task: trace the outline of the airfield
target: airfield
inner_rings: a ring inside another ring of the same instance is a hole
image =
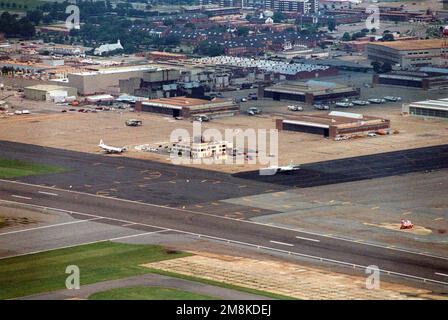
[[[0,181],[0,203],[9,224],[0,231],[0,258],[10,257],[108,240],[116,242],[159,244],[178,250],[200,252],[199,257],[208,263],[203,272],[221,264],[223,269],[215,269],[214,274],[227,273],[233,275],[237,272],[223,262],[228,260],[227,256],[242,257],[245,265],[268,260],[271,268],[279,268],[278,263],[290,263],[314,274],[313,288],[328,275],[348,286],[360,286],[367,265],[379,265],[388,282],[408,286],[406,290],[395,288],[391,292],[422,291],[446,295],[448,267],[446,241],[448,203],[445,196],[448,160],[447,132],[445,122],[436,120],[426,121],[402,116],[397,103],[352,109],[348,111],[388,117],[398,134],[336,142],[304,133],[279,132],[280,165],[291,161],[301,165],[301,170],[272,176],[258,176],[259,165],[202,165],[174,166],[166,156],[153,153],[136,151],[133,147],[142,144],[157,144],[166,141],[174,128],[191,129],[191,122],[184,120],[179,121],[160,115],[121,112],[77,113],[57,113],[50,108],[25,116],[16,116],[0,120],[2,157],[58,166],[67,170],[63,173],[30,176]],[[203,126],[221,129],[274,128],[274,117],[294,114],[286,111],[284,103],[275,110],[266,104],[267,113],[259,117],[241,116],[217,119]],[[160,269],[181,270],[187,274],[195,269],[201,270],[199,262],[179,260],[178,264],[159,264]],[[131,151],[118,155],[105,155],[96,147],[100,139],[113,146],[127,146]],[[417,227],[412,230],[398,230],[401,218],[411,219]],[[143,120],[143,127],[127,128],[124,123],[129,117]],[[331,298],[342,297],[343,289],[338,293],[329,288]],[[228,281],[250,285],[240,278],[230,277]],[[303,298],[298,288],[290,288],[293,296]],[[260,280],[268,277],[260,270]],[[288,295],[284,288],[276,293]],[[364,296],[357,290],[353,297]]]

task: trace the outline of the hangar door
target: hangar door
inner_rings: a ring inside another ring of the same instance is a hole
[[[318,134],[328,138],[329,135],[329,129],[327,128],[323,128],[312,126],[299,125],[297,124],[283,123],[283,130],[284,130],[309,133],[314,134]]]

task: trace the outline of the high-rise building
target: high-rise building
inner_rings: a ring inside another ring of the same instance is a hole
[[[303,0],[265,0],[265,8],[275,11],[288,12],[298,12],[306,14],[313,13],[317,13],[319,8],[319,4],[318,0],[307,0],[309,1]]]

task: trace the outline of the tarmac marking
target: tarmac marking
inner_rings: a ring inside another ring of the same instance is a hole
[[[136,223],[127,223],[120,226],[124,227],[134,225],[136,225]]]
[[[130,238],[137,237],[145,235],[153,234],[158,233],[169,231],[169,229],[162,229],[164,230],[160,230],[151,232],[147,232],[133,235],[118,237],[109,239],[109,241],[119,240],[124,239]]]
[[[292,244],[281,242],[270,240],[269,242],[276,244],[287,246],[292,247],[295,245]]]
[[[93,166],[97,166],[103,164],[101,163],[94,163]]]
[[[404,215],[402,216],[412,214],[412,212],[410,211],[408,211],[401,214]]]
[[[46,195],[54,196],[58,196],[58,194],[49,192],[39,191],[38,192],[38,193]]]
[[[316,239],[309,238],[296,236],[297,240],[298,239],[309,241],[316,242],[320,242],[320,240]]]
[[[201,205],[195,205],[195,207],[199,208],[203,208],[203,206]]]
[[[378,207],[373,207],[370,209],[375,210],[379,209],[379,207],[377,206]]]
[[[434,274],[438,275],[448,277],[448,274],[440,273],[437,272]]]
[[[18,195],[12,195],[12,197],[22,199],[28,200],[32,200],[32,198]]]
[[[213,236],[175,229],[170,229],[147,224],[141,223],[135,223],[139,225],[157,228],[163,230],[152,232],[153,233],[167,231],[172,231],[198,237],[202,237],[217,241],[242,245],[267,250],[274,251],[285,254],[319,260],[320,262],[334,263],[354,268],[366,269],[367,266],[360,265],[342,261],[321,257],[311,255],[297,252],[293,252],[275,248],[229,239],[222,238]],[[21,203],[0,199],[0,202],[6,202],[19,204],[27,206],[55,210],[72,214],[82,215],[116,221],[131,223],[132,221],[107,217],[91,214],[72,211],[63,209],[53,208],[32,204]],[[81,245],[89,244],[107,241],[113,239],[105,239],[96,241],[95,241],[50,249],[31,252],[3,257],[0,258],[1,260],[13,257],[22,256],[44,252],[52,251],[60,249],[73,247]],[[396,275],[423,281],[448,285],[448,282],[425,278],[393,271],[381,270],[381,272],[390,275]],[[282,244],[291,246],[291,244],[286,244],[281,242],[271,241],[269,242]],[[245,222],[249,222],[251,221],[234,219],[235,220]]]
[[[151,207],[156,207],[187,212],[199,215],[214,217],[218,219],[225,219],[239,221],[243,223],[247,223],[264,226],[268,226],[274,228],[307,234],[319,236],[349,242],[356,243],[358,242],[353,239],[341,237],[330,234],[322,234],[297,228],[290,228],[276,225],[272,223],[265,223],[247,220],[243,220],[211,214],[206,212],[202,212],[172,207],[168,205],[159,205],[150,203],[134,201],[105,195],[97,195],[90,193],[70,190],[54,187],[42,187],[52,190],[57,190],[62,192],[78,194],[93,197],[101,197],[105,199],[110,199],[130,203],[134,203]],[[448,257],[440,256],[433,254],[422,254],[419,252],[396,247],[389,250],[404,252],[411,254],[421,255],[444,260],[448,260]],[[36,188],[36,185],[24,182],[0,179],[1,182],[28,186]],[[364,241],[361,245],[365,245],[387,249],[386,246],[374,243]],[[14,202],[24,205],[33,205],[25,203]],[[13,202],[15,201],[2,200],[1,198],[0,201],[9,202]],[[252,201],[246,198],[242,199],[246,201]],[[282,194],[285,192],[277,192]]]
[[[240,185],[240,186],[237,187],[239,188],[246,188],[248,186],[244,185]]]
[[[169,181],[169,183],[176,184],[176,181]]]
[[[207,182],[207,180],[202,180],[201,183]]]
[[[441,217],[439,218],[435,218],[434,221],[437,221],[442,220],[445,218]]]
[[[220,184],[222,182],[220,181],[214,181],[213,184]]]
[[[104,218],[96,217],[97,218],[93,218],[84,220],[73,221],[62,223],[49,225],[31,228],[24,229],[18,230],[2,233],[0,233],[0,236],[5,235],[19,233],[31,231],[36,230],[49,228],[62,226],[67,225],[75,224],[80,223],[97,220],[101,219],[105,219]]]
[[[125,168],[124,166],[119,166],[115,169],[119,170]]]

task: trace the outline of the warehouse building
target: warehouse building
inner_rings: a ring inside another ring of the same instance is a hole
[[[367,116],[359,114],[344,112],[333,111],[325,115],[320,114],[312,115],[303,115],[288,119],[276,119],[276,127],[279,131],[281,130],[301,132],[317,134],[334,139],[339,136],[346,136],[364,134],[371,132],[376,132],[382,130],[390,129],[390,120],[377,117]]]
[[[55,102],[59,97],[63,98],[77,96],[77,88],[55,85],[33,85],[35,86],[24,87],[24,94],[26,99],[35,100],[47,101],[56,99]]]
[[[68,73],[69,85],[75,87],[81,95],[90,95],[100,93],[112,93],[116,94],[119,93],[119,81],[136,77],[143,77],[144,72],[158,69],[153,66],[147,65],[140,66],[133,66],[112,68],[108,68],[92,71],[73,73]]]
[[[366,49],[368,58],[374,61],[398,65],[405,69],[423,66],[427,66],[432,65],[439,66],[444,64],[444,59],[442,59],[442,52],[448,54],[448,48],[443,48],[443,39],[429,39],[425,40],[413,40],[397,41],[377,42],[367,44]]]
[[[406,87],[423,89],[424,90],[441,89],[448,88],[448,69],[429,67],[423,67],[416,71],[393,71],[383,74],[374,74],[372,83],[375,85],[382,85]]]
[[[429,100],[411,103],[402,105],[402,112],[404,115],[408,115],[420,117],[425,118],[448,119],[448,97],[443,99],[435,100]]]
[[[259,97],[271,98],[276,101],[285,100],[290,100],[303,102],[309,104],[332,101],[338,100],[342,98],[353,97],[359,97],[360,93],[359,89],[336,83],[311,80],[304,82],[288,82],[277,84],[273,86],[265,88],[259,87]]]
[[[165,114],[175,117],[181,117],[188,118],[197,115],[204,114],[213,117],[228,116],[232,116],[239,113],[239,106],[231,100],[218,99],[216,98],[209,100],[181,97],[173,97],[169,98],[154,99],[143,101],[137,101],[135,107],[135,111],[149,112]]]

